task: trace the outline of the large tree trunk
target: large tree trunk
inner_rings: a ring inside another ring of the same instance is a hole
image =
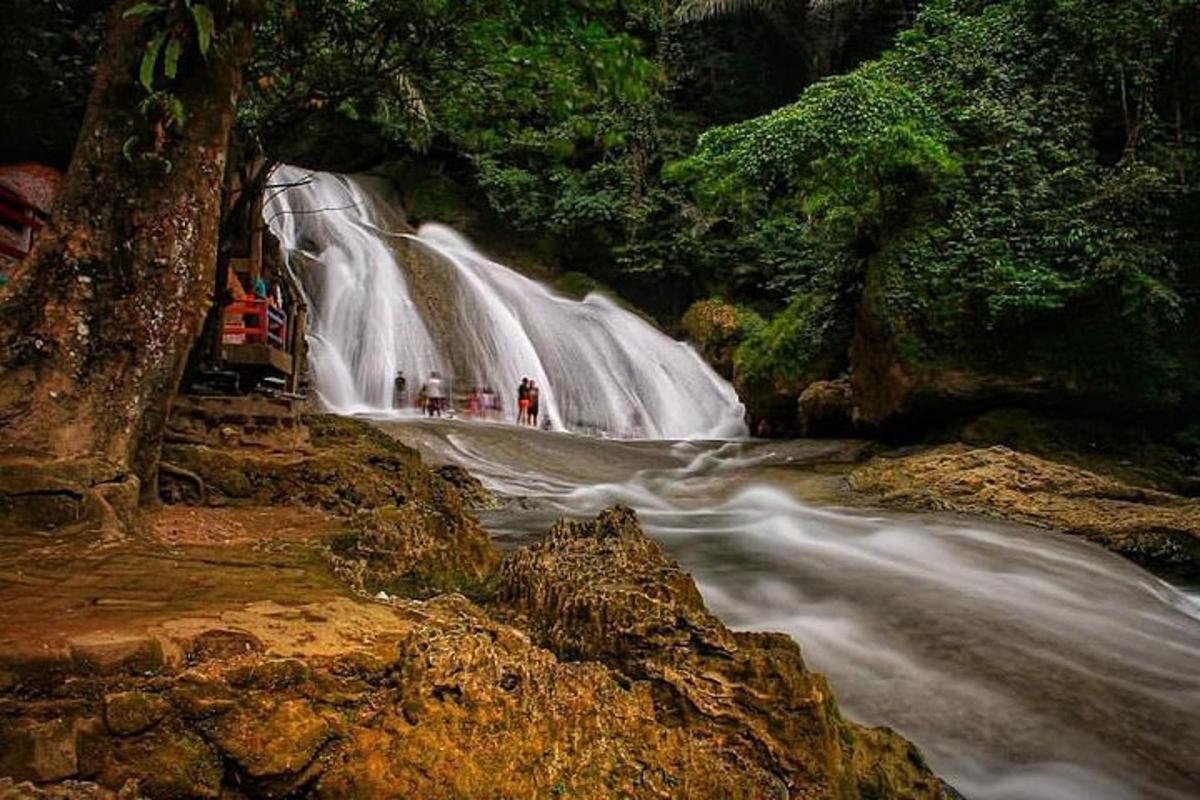
[[[183,128],[166,134],[138,108],[146,94],[136,80],[145,37],[141,20],[121,18],[133,0],[120,0],[110,10],[107,30],[82,131],[50,222],[34,252],[0,300],[0,515],[50,525],[81,520],[124,526],[155,475],[164,424],[189,351],[207,312],[214,279],[225,160],[242,70],[250,54],[250,4],[219,15],[222,35],[204,61],[196,54],[183,62],[172,90],[182,101],[189,119]]]

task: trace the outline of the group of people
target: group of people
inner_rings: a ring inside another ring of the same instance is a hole
[[[540,390],[535,381],[524,376],[517,390],[517,405],[518,409],[517,424],[537,427],[540,408]]]
[[[490,387],[485,387],[481,389],[476,388],[467,397],[466,416],[469,418],[477,418],[497,420],[502,419],[502,406],[499,395]]]
[[[428,380],[420,388],[416,396],[414,405],[427,417],[440,417],[453,415],[453,410],[450,405],[450,393],[443,378],[438,371],[432,371]],[[465,417],[472,418],[496,420],[501,419],[503,414],[500,396],[489,386],[475,388],[467,395],[465,407]],[[399,409],[408,407],[407,379],[402,370],[395,376],[393,399],[393,407]]]

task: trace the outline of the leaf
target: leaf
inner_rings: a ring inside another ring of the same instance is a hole
[[[186,120],[186,115],[183,103],[177,96],[171,96],[168,107],[171,115],[177,127],[182,128]]]
[[[164,74],[169,80],[173,80],[176,76],[182,47],[181,42],[178,38],[172,37],[167,46],[164,57]]]
[[[168,32],[162,31],[155,35],[147,44],[141,63],[139,73],[140,81],[147,91],[153,92],[154,73],[159,54]]]
[[[126,10],[122,15],[123,19],[146,16],[156,13],[162,10],[158,4],[153,2],[140,2]]]
[[[206,55],[210,47],[214,28],[214,19],[210,8],[206,5],[196,4],[191,7],[191,13],[196,25],[199,48],[202,55]]]

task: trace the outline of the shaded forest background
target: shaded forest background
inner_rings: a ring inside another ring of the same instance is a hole
[[[737,386],[762,430],[773,433],[907,430],[950,416],[1014,406],[1138,423],[1190,450],[1200,447],[1200,196],[1195,188],[1200,157],[1200,13],[1192,0],[877,0],[737,3],[624,0],[485,2],[295,0],[265,3],[239,109],[230,169],[246,172],[259,156],[325,170],[381,170],[395,179],[413,220],[439,219],[462,227],[496,255],[578,294],[603,284],[674,333],[687,335]],[[0,39],[0,150],[7,161],[37,160],[65,168],[80,128],[108,2],[37,0],[9,9]]]

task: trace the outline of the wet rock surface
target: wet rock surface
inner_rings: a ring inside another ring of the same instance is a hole
[[[854,420],[854,407],[852,389],[848,379],[842,378],[837,380],[812,382],[800,393],[797,403],[799,434],[806,437],[838,437],[854,435],[857,431]]]
[[[1059,530],[1084,536],[1164,576],[1192,579],[1200,575],[1200,501],[1128,484],[1113,478],[999,446],[983,448],[954,445],[897,457],[879,457],[853,471],[848,478],[851,487],[886,504],[914,510],[933,510],[980,514]]]

